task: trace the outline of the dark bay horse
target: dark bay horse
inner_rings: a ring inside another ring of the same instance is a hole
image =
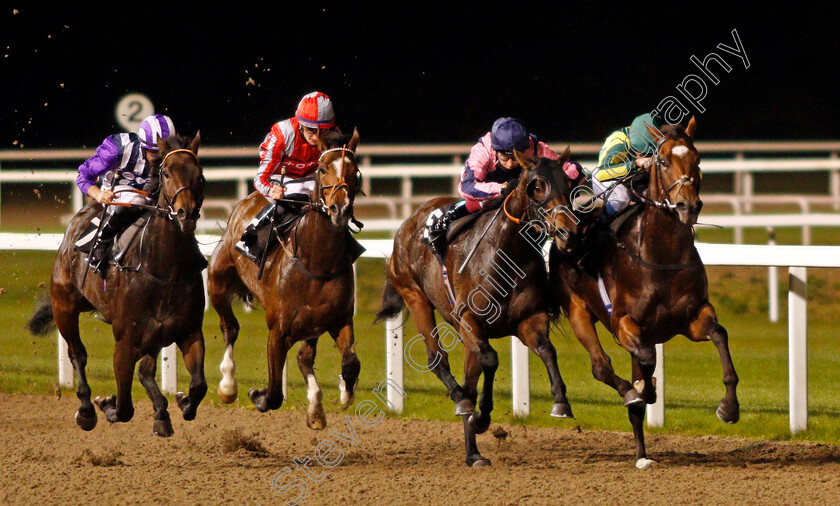
[[[220,327],[226,341],[226,350],[220,369],[223,374],[219,387],[219,395],[223,402],[232,403],[237,397],[237,384],[234,377],[233,349],[240,328],[231,306],[233,297],[254,298],[265,310],[269,332],[267,349],[269,381],[268,389],[250,389],[249,397],[260,412],[278,408],[283,404],[282,375],[288,351],[296,342],[302,341],[297,357],[300,370],[307,385],[307,395],[310,403],[306,418],[308,427],[318,430],[326,427],[326,417],[321,403],[322,395],[313,367],[319,336],[328,331],[342,355],[342,373],[339,384],[341,405],[345,408],[352,403],[360,367],[355,351],[353,320],[355,294],[354,289],[353,254],[347,227],[353,215],[353,203],[359,188],[359,171],[355,154],[359,141],[358,130],[349,138],[333,131],[319,132],[318,145],[321,155],[315,175],[316,187],[289,242],[268,253],[263,277],[258,279],[258,266],[234,249],[247,224],[268,202],[261,193],[255,192],[238,204],[230,217],[222,239],[212,256],[208,273],[208,290],[211,303],[220,318]]]
[[[740,417],[736,391],[738,380],[729,352],[727,331],[718,322],[715,311],[708,299],[708,283],[705,269],[694,245],[693,227],[701,209],[699,155],[692,141],[697,124],[693,117],[685,129],[677,125],[666,125],[661,132],[650,129],[658,144],[653,162],[647,172],[649,177],[646,193],[637,195],[645,207],[625,224],[614,239],[607,244],[600,257],[599,269],[612,305],[612,313],[608,312],[600,295],[598,283],[584,273],[560,251],[553,248],[550,255],[550,276],[557,303],[568,317],[575,335],[589,352],[594,377],[617,390],[628,410],[635,437],[637,466],[646,467],[650,463],[646,454],[643,427],[645,404],[655,403],[656,393],[652,378],[655,366],[655,346],[681,334],[693,341],[713,341],[720,355],[726,392],[717,410],[718,418],[727,423],[736,423]],[[615,374],[608,357],[601,346],[595,327],[599,320],[631,355],[633,384]]]
[[[79,314],[95,310],[105,320],[111,322],[115,339],[114,368],[118,395],[93,400],[109,422],[128,422],[135,412],[130,391],[135,367],[139,359],[138,377],[152,401],[155,410],[153,430],[158,436],[169,437],[173,432],[167,409],[168,405],[155,380],[157,358],[162,348],[173,343],[178,345],[191,378],[188,396],[178,393],[177,402],[186,420],[194,420],[197,408],[207,390],[203,368],[205,347],[202,327],[204,312],[204,291],[201,273],[206,263],[198,248],[194,232],[203,198],[204,177],[197,156],[201,138],[198,133],[193,140],[174,135],[158,143],[163,162],[151,174],[159,186],[157,205],[150,214],[148,223],[122,255],[120,265],[110,264],[105,280],[94,274],[87,275],[88,266],[84,254],[73,247],[93,219],[102,212],[102,205],[95,203],[87,205],[74,216],[59,248],[52,272],[49,300],[36,311],[29,323],[30,331],[45,334],[53,320],[66,343],[77,377],[77,395],[82,403],[74,419],[83,430],[92,430],[98,422],[86,376],[87,353],[79,333]]]
[[[549,338],[550,295],[542,245],[549,236],[562,251],[577,231],[577,219],[561,210],[568,210],[570,183],[562,168],[569,155],[568,147],[558,162],[547,159],[531,160],[516,152],[523,172],[514,190],[505,197],[500,209],[504,214],[487,212],[477,218],[470,229],[457,236],[449,246],[445,261],[454,293],[454,301],[450,301],[439,261],[419,239],[430,212],[456,200],[449,197],[435,198],[422,205],[397,231],[387,271],[388,279],[383,294],[383,305],[377,316],[377,321],[393,317],[407,306],[426,345],[429,367],[443,383],[455,405],[455,415],[463,417],[467,466],[484,466],[491,463],[478,452],[475,435],[487,431],[491,421],[493,381],[499,358],[488,340],[514,335],[540,357],[547,368],[555,401],[551,414],[558,417],[572,417],[572,412],[565,395],[566,388],[558,369],[555,349]],[[459,385],[450,371],[447,351],[452,349],[460,339],[465,348],[464,385]],[[456,331],[456,335],[436,325],[434,310]],[[484,378],[479,410],[475,411],[478,378],[483,374]],[[460,269],[484,229],[487,233],[463,269]]]

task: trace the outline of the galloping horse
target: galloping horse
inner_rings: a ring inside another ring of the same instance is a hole
[[[646,454],[643,427],[645,404],[655,403],[656,393],[652,378],[655,366],[655,344],[664,343],[679,333],[694,341],[712,340],[718,350],[722,363],[726,393],[717,410],[718,417],[728,424],[739,420],[739,405],[736,394],[738,379],[729,353],[727,331],[718,323],[715,311],[708,299],[708,283],[705,269],[694,245],[693,227],[701,209],[699,156],[693,142],[696,123],[693,116],[685,130],[678,125],[666,125],[661,132],[650,129],[658,144],[653,162],[647,171],[649,178],[646,193],[637,195],[645,207],[627,222],[603,251],[598,268],[612,305],[612,312],[608,311],[600,294],[598,282],[586,275],[561,252],[552,248],[550,256],[550,276],[557,303],[568,317],[575,335],[589,352],[594,378],[616,389],[627,407],[635,438],[637,466],[646,467],[650,463]],[[617,376],[600,342],[594,325],[599,320],[631,355],[633,384]]]
[[[149,214],[148,221],[121,256],[120,265],[109,265],[105,281],[98,276],[87,276],[88,265],[84,254],[73,248],[94,217],[100,214],[103,208],[98,202],[87,205],[74,216],[59,248],[52,272],[50,298],[37,309],[28,326],[34,333],[45,334],[53,320],[66,343],[77,377],[77,395],[82,403],[74,419],[83,430],[92,430],[98,422],[86,376],[87,351],[80,338],[79,317],[81,312],[95,311],[106,321],[111,322],[115,339],[114,368],[118,395],[93,400],[109,422],[128,422],[134,413],[131,395],[132,377],[139,358],[138,377],[152,401],[155,410],[153,430],[158,436],[169,437],[173,432],[167,408],[168,402],[159,389],[155,379],[157,357],[163,347],[175,343],[179,346],[191,378],[188,396],[178,393],[177,402],[186,420],[194,420],[197,408],[207,390],[203,368],[205,347],[202,327],[204,308],[204,293],[201,273],[206,263],[199,250],[194,233],[203,198],[204,177],[197,156],[201,138],[198,133],[193,140],[174,135],[158,143],[163,162],[152,171],[152,178],[159,187],[157,204]]]
[[[306,418],[308,427],[318,430],[326,427],[326,418],[321,402],[322,394],[313,369],[319,335],[329,331],[342,356],[342,373],[339,383],[341,404],[345,408],[352,403],[360,367],[355,351],[353,323],[354,299],[353,245],[347,227],[353,215],[353,203],[359,188],[359,172],[355,152],[360,138],[356,130],[350,139],[332,130],[319,133],[318,144],[321,154],[315,176],[316,187],[302,217],[293,230],[289,249],[283,245],[268,253],[263,277],[258,280],[259,266],[235,250],[235,245],[250,221],[268,201],[257,191],[239,203],[229,219],[225,232],[210,261],[208,288],[211,303],[220,318],[220,326],[226,342],[226,350],[220,369],[223,375],[218,392],[222,402],[232,403],[237,397],[237,384],[234,377],[233,347],[239,332],[239,324],[230,305],[234,296],[254,297],[265,310],[269,332],[267,349],[269,380],[268,389],[249,390],[249,397],[260,412],[278,408],[283,404],[282,375],[288,351],[296,341],[302,341],[297,357],[300,370],[307,385],[307,395],[310,402]]]
[[[554,243],[562,250],[577,231],[577,221],[572,214],[555,211],[568,208],[570,183],[562,168],[569,155],[568,147],[559,160],[541,159],[532,161],[516,151],[516,157],[523,169],[516,187],[501,204],[505,218],[489,211],[478,217],[472,227],[455,238],[450,245],[445,260],[453,293],[449,295],[443,279],[444,272],[437,258],[419,240],[429,213],[456,199],[442,196],[428,201],[401,225],[395,237],[393,252],[388,265],[388,279],[383,294],[383,305],[377,316],[377,321],[395,316],[407,305],[426,344],[429,367],[443,383],[455,405],[455,415],[463,417],[467,466],[484,466],[491,463],[478,452],[475,435],[487,431],[491,421],[493,378],[498,365],[497,354],[488,341],[514,334],[532,351],[540,357],[547,368],[555,401],[551,414],[558,417],[572,417],[572,412],[565,395],[566,388],[557,365],[556,351],[549,338],[550,295],[542,249],[543,239],[553,236]],[[463,342],[465,350],[464,386],[459,385],[450,372],[447,350],[453,349],[458,338]],[[435,310],[456,330],[456,336],[436,326]],[[483,372],[484,379],[479,411],[475,412],[478,379]],[[468,253],[478,240],[482,230],[488,231],[469,260]]]

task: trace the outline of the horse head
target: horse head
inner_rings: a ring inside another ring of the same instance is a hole
[[[572,240],[577,235],[579,219],[575,216],[570,207],[570,194],[572,183],[562,168],[571,154],[568,145],[558,160],[543,158],[533,159],[518,151],[513,152],[523,170],[516,192],[522,192],[528,198],[527,215],[531,223],[539,222],[546,237],[551,237],[558,250],[566,252],[571,250]]]
[[[658,202],[657,206],[674,212],[683,225],[692,225],[696,223],[703,204],[699,197],[701,174],[699,166],[700,157],[693,143],[693,136],[696,129],[696,122],[693,116],[685,129],[678,125],[665,125],[661,131],[648,127],[657,144],[653,162],[648,169],[650,176],[648,196]]]
[[[355,152],[359,142],[358,130],[354,129],[352,137],[348,138],[335,131],[325,131],[318,134],[318,147],[321,152],[316,173],[316,188],[312,196],[314,201],[321,204],[330,217],[333,224],[338,227],[346,227],[353,216],[353,206],[356,195],[360,190],[361,174],[358,166]]]
[[[203,201],[205,180],[197,153],[200,145],[200,131],[193,140],[174,135],[159,141],[158,145],[161,158],[158,174],[159,194],[157,205],[169,213],[169,217],[178,225],[182,232],[191,233],[195,232],[196,224]]]

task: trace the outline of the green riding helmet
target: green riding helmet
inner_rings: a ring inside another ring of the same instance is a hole
[[[656,141],[647,128],[648,125],[660,130],[664,123],[659,115],[653,116],[648,113],[637,116],[633,121],[629,128],[628,141],[629,139],[629,147],[635,152],[641,155],[650,155],[654,153],[656,146]]]

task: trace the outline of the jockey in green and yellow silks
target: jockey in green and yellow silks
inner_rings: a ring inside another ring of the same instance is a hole
[[[634,173],[640,168],[649,165],[656,148],[656,141],[648,129],[648,125],[658,131],[664,124],[658,115],[644,114],[635,118],[629,126],[615,131],[608,136],[600,151],[598,159],[598,165],[592,173],[592,187],[596,195],[605,200],[605,210],[608,217],[613,215],[626,208],[630,201],[630,196],[626,187],[621,183],[624,178]]]

